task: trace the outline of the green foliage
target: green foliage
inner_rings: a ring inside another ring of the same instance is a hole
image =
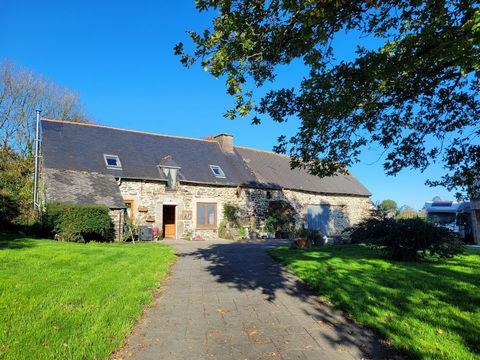
[[[33,161],[31,157],[24,157],[20,156],[8,148],[0,148],[0,222],[4,225],[20,225],[32,222],[34,218],[32,210],[32,190],[33,186],[32,177]]]
[[[230,229],[229,229],[224,221],[222,221],[219,225],[218,231],[218,235],[219,237],[224,239],[233,240],[234,238],[234,237]]]
[[[372,218],[363,221],[352,228],[348,229],[352,243],[364,243],[374,245],[384,251],[390,258],[399,260],[412,261],[418,260],[424,258],[428,255],[437,256],[441,258],[448,258],[463,253],[463,245],[459,237],[459,235],[446,228],[418,218],[395,220],[397,219],[385,218],[380,219]]]
[[[83,205],[61,204],[48,204],[43,220],[45,227],[60,235],[64,241],[75,241],[80,242],[84,239],[85,241],[94,240],[107,240],[111,234],[113,227],[108,208],[102,205]]]
[[[398,207],[397,203],[393,200],[389,199],[386,199],[381,202],[378,207],[379,211],[382,216],[387,216],[391,217],[396,215],[398,211]]]
[[[467,254],[443,261],[433,258],[423,262],[402,262],[386,260],[379,256],[378,252],[365,246],[353,245],[316,247],[306,251],[290,250],[281,247],[270,250],[271,255],[285,265],[319,294],[361,324],[367,325],[386,338],[393,348],[405,353],[407,359],[443,360],[476,359],[480,356],[480,293],[477,288],[480,281],[480,251],[468,251]]]
[[[223,209],[224,221],[220,222],[218,233],[220,238],[232,240],[236,238],[245,238],[247,235],[245,228],[242,227],[240,219],[238,212],[239,208],[233,205],[225,204]]]
[[[244,227],[241,227],[237,228],[236,234],[238,238],[242,239],[247,237],[247,232]]]
[[[265,230],[270,233],[276,233],[280,231],[291,231],[295,225],[295,221],[296,211],[288,201],[280,200],[270,201],[266,219],[265,224]]]
[[[35,109],[42,108],[42,116],[49,118],[81,122],[87,122],[86,115],[77,95],[69,90],[54,83],[25,69],[18,68],[13,64],[6,62],[0,62],[0,173],[0,200],[6,208],[0,207],[0,221],[3,226],[10,226],[22,229],[31,225],[37,220],[36,215],[33,210],[33,204],[32,197],[34,160],[33,162],[34,139],[34,127]]]
[[[154,291],[168,273],[169,267],[175,256],[172,248],[158,243],[142,243],[133,245],[122,243],[105,244],[92,242],[87,244],[66,243],[36,239],[0,236],[0,310],[0,356],[1,360],[36,359],[109,359],[114,351],[120,348],[144,310],[152,301]]]
[[[269,233],[274,233],[276,232],[279,225],[279,223],[278,219],[271,215],[266,218],[264,226],[266,231]]]
[[[236,227],[240,226],[239,224],[238,209],[236,206],[225,204],[223,208],[223,212],[224,218],[229,226],[232,227]]]
[[[13,221],[19,214],[19,208],[18,203],[13,200],[10,195],[0,192],[0,226],[5,227],[11,225]]]
[[[419,216],[416,210],[409,206],[402,206],[399,210],[396,216],[397,219],[413,219],[419,217]]]
[[[67,226],[61,231],[59,240],[66,242],[70,242],[83,243],[85,242],[85,240],[81,233],[72,226]]]
[[[196,4],[198,11],[213,15],[210,28],[200,32],[189,31],[194,48],[186,53],[183,43],[178,43],[174,50],[186,67],[197,63],[214,77],[225,79],[225,87],[234,100],[234,107],[225,113],[228,118],[252,116],[252,123],[257,124],[266,116],[280,123],[296,117],[301,121],[297,134],[290,138],[281,135],[276,151],[290,153],[293,167],[305,167],[314,175],[327,176],[347,171],[347,167],[356,163],[366,147],[375,146],[384,151],[384,167],[388,175],[394,175],[406,168],[425,170],[433,161],[443,163],[447,175],[428,183],[432,185],[444,185],[468,195],[479,192],[478,174],[480,170],[478,114],[480,110],[480,10],[477,2],[460,0],[444,1],[334,1],[198,0]],[[291,64],[295,59],[303,62],[306,71],[299,76],[298,86],[257,90],[266,94],[258,99],[252,91],[275,81],[278,68]],[[338,59],[338,35],[345,37],[345,31],[350,39],[357,39],[358,47],[352,44],[352,53]],[[361,42],[374,39],[378,46],[367,48]]]
[[[307,239],[309,235],[309,230],[305,228],[301,227],[303,228],[296,229],[294,232],[294,234],[295,238],[303,239]]]

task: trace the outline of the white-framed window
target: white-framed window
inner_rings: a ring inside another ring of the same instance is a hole
[[[119,158],[118,155],[114,155],[104,154],[104,158],[106,166],[109,169],[122,169],[122,166]]]
[[[210,165],[210,167],[215,176],[215,177],[220,178],[224,178],[226,177],[224,172],[223,171],[220,167],[221,166],[215,165]]]

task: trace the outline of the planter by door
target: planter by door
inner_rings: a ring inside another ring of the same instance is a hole
[[[176,206],[174,205],[163,205],[163,233],[165,238],[175,238],[176,236]]]

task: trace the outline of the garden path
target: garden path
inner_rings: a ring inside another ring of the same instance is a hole
[[[172,269],[170,277],[163,286],[152,307],[148,308],[124,347],[114,358],[133,359],[216,359],[220,360],[235,359],[283,359],[287,360],[304,359],[383,359],[395,357],[372,332],[349,321],[340,313],[314,296],[299,279],[287,272],[265,253],[267,249],[279,244],[276,242],[241,243],[218,240],[201,242],[167,241],[178,251],[178,258]]]

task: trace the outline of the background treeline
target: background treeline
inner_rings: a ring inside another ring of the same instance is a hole
[[[86,122],[90,121],[76,93],[26,69],[20,68],[9,62],[0,62],[0,227],[28,225],[36,219],[32,209],[33,167],[34,135],[35,127],[35,110],[40,109],[42,117],[80,122]]]

